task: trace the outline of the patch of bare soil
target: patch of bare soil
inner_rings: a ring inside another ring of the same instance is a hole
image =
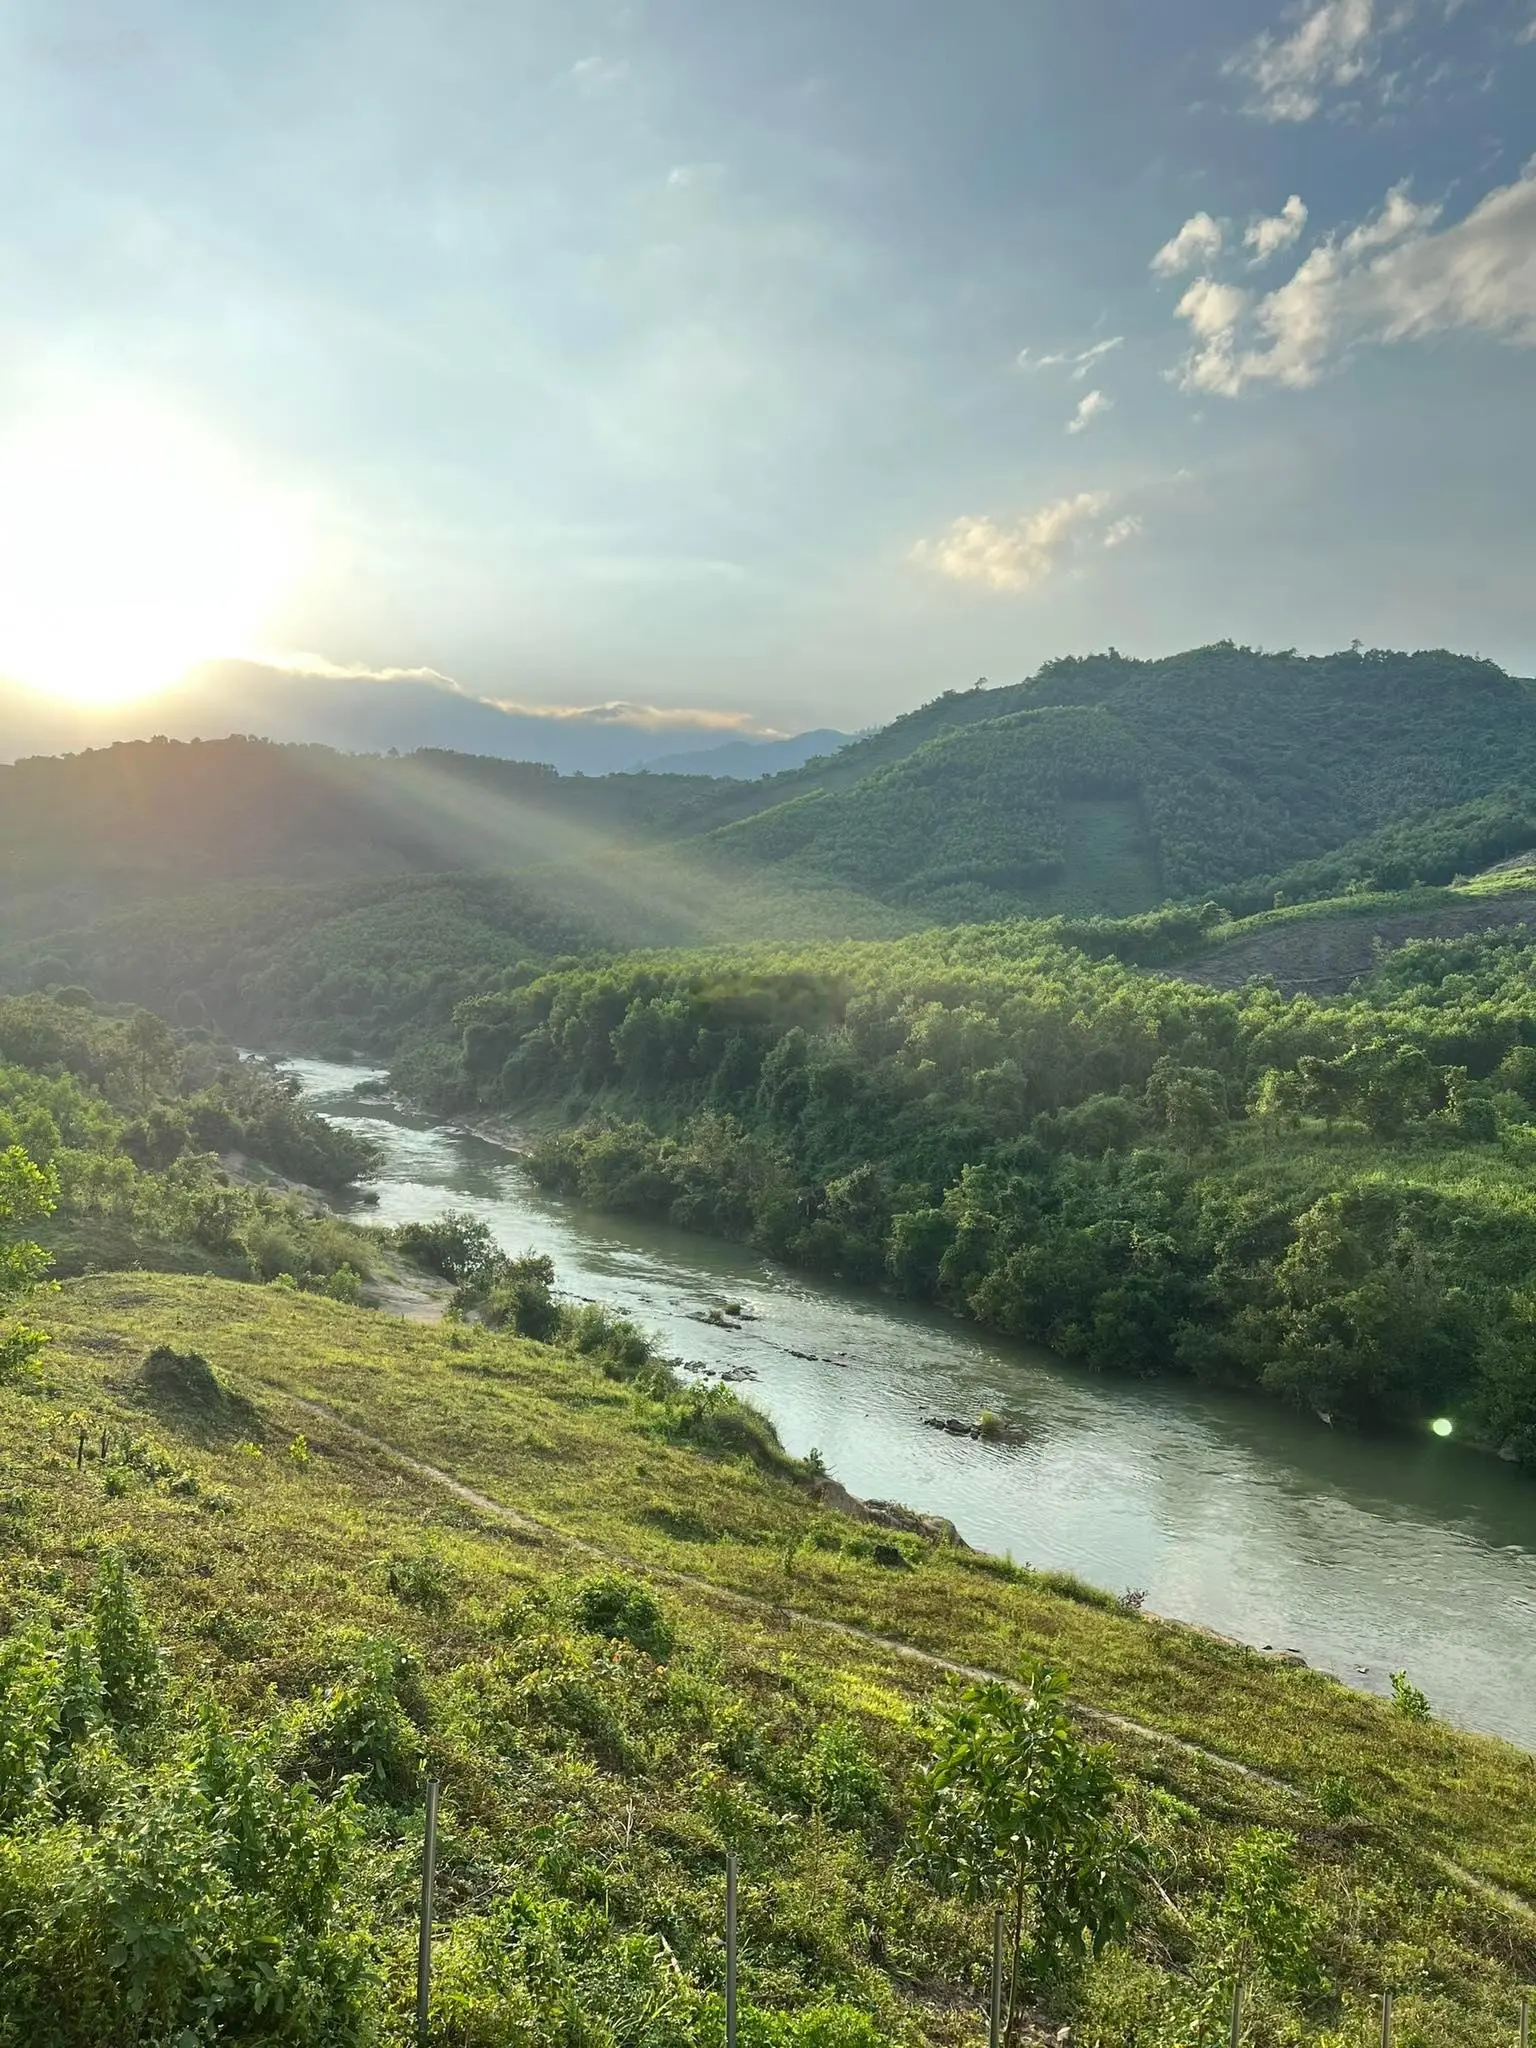
[[[1513,891],[1419,911],[1386,911],[1378,916],[1347,912],[1333,918],[1297,919],[1239,937],[1181,966],[1166,970],[1174,978],[1219,989],[1236,989],[1253,980],[1271,981],[1284,993],[1340,994],[1373,969],[1381,954],[1416,939],[1459,937],[1500,927],[1536,923],[1536,891]]]

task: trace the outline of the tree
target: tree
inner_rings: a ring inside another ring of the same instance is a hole
[[[991,1904],[1008,1916],[1011,1961],[1005,2039],[1013,2039],[1021,1971],[1037,1984],[1057,1978],[1125,1933],[1130,1923],[1139,1858],[1115,1814],[1122,1790],[1106,1747],[1085,1744],[1077,1737],[1066,1711],[1067,1681],[1049,1667],[1037,1666],[1020,1691],[998,1680],[965,1687],[941,1713],[932,1737],[932,1753],[919,1781],[915,1828],[919,1859],[933,1881],[970,1902]]]
[[[58,1178],[53,1168],[41,1168],[18,1146],[0,1152],[0,1305],[30,1291],[40,1282],[50,1263],[50,1254],[22,1234],[27,1226],[52,1213],[58,1198]],[[32,1360],[46,1340],[41,1334],[21,1326],[6,1334],[0,1330],[0,1375]]]

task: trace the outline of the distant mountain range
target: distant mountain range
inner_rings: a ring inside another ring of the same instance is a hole
[[[676,752],[653,759],[634,759],[630,766],[654,774],[702,775],[722,779],[754,780],[767,775],[803,767],[810,761],[833,754],[851,742],[852,736],[833,729],[820,729],[779,740],[744,738],[701,749]]]
[[[183,682],[149,699],[116,706],[84,707],[0,681],[0,761],[72,752],[156,735],[185,740],[251,734],[279,742],[321,744],[349,754],[409,753],[423,748],[547,764],[566,774],[598,775],[635,769],[749,779],[800,765],[843,744],[847,736],[827,729],[789,739],[734,733],[723,743],[719,716],[656,712],[625,704],[546,712],[503,708],[431,676],[359,677],[290,672],[245,661],[208,664]]]

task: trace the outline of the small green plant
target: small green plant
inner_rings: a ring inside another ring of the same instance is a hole
[[[302,1433],[295,1436],[288,1448],[288,1457],[297,1468],[305,1468],[311,1463],[311,1455],[306,1438]]]
[[[890,1795],[885,1776],[855,1723],[842,1716],[820,1728],[812,1745],[805,1772],[807,1790],[812,1806],[836,1826],[852,1827],[885,1808]]]
[[[148,1722],[159,1709],[163,1688],[163,1674],[159,1650],[136,1586],[120,1553],[112,1550],[100,1560],[91,1610],[92,1643],[100,1676],[102,1704],[108,1718],[120,1728],[136,1728]]]
[[[963,1687],[940,1712],[932,1732],[930,1756],[916,1786],[915,1842],[920,1865],[939,1886],[971,1902],[993,1904],[1007,1915],[1011,1956],[1008,2027],[1011,2031],[1021,1971],[1037,1986],[1058,1980],[1130,1930],[1139,1860],[1129,1834],[1116,1817],[1123,1790],[1106,1747],[1083,1744],[1067,1715],[1067,1685],[1061,1674],[1041,1665],[1031,1671],[1024,1691],[994,1680]]]
[[[1431,1708],[1427,1695],[1410,1681],[1405,1671],[1391,1672],[1392,1702],[1394,1711],[1409,1721],[1423,1723],[1431,1719]]]
[[[410,1556],[393,1558],[387,1567],[386,1582],[391,1592],[405,1604],[439,1616],[446,1614],[451,1607],[455,1585],[454,1573],[447,1562],[436,1550],[424,1549]]]
[[[1318,1803],[1325,1815],[1332,1819],[1344,1819],[1358,1814],[1363,1808],[1358,1794],[1348,1779],[1336,1775],[1323,1780],[1318,1790]]]
[[[585,1632],[627,1642],[659,1662],[667,1660],[675,1645],[675,1634],[660,1603],[644,1585],[618,1574],[605,1574],[585,1581],[578,1589],[572,1607],[577,1623]]]

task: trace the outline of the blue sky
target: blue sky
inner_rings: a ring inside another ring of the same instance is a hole
[[[979,674],[1012,681],[1047,656],[1106,645],[1151,654],[1228,635],[1268,646],[1453,645],[1536,670],[1536,0],[1035,0],[563,1],[267,0],[260,8],[189,0],[11,0],[0,22],[0,142],[8,198],[0,235],[0,429],[26,433],[81,410],[174,422],[304,538],[258,621],[260,650],[372,670],[429,668],[498,701],[700,706],[779,727],[868,724]]]

